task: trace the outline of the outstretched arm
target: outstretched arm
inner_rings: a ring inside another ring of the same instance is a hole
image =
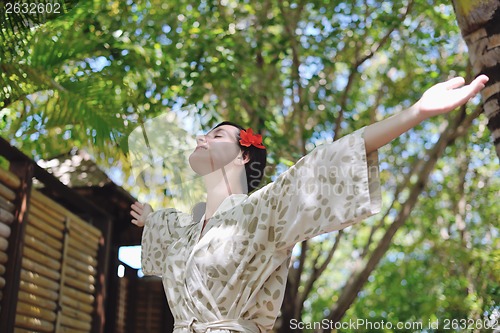
[[[446,113],[464,104],[477,94],[485,85],[489,78],[484,75],[480,75],[468,85],[464,86],[465,82],[464,78],[459,77],[437,84],[428,89],[422,96],[420,100],[408,109],[388,118],[368,126],[365,130],[364,135],[365,145],[367,153],[374,151],[388,143],[410,129],[414,127],[424,120],[433,116]]]

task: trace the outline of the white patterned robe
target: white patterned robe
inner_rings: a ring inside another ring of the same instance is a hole
[[[377,152],[366,155],[362,129],[331,143],[319,146],[271,183],[250,195],[238,194],[226,198],[201,233],[203,223],[193,221],[193,216],[171,209],[160,210],[148,215],[142,238],[142,268],[145,275],[161,275],[165,292],[176,323],[175,332],[265,332],[272,329],[282,303],[292,250],[296,243],[321,234],[344,228],[380,211],[380,197]]]

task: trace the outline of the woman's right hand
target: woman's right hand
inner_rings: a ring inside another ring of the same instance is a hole
[[[133,218],[130,223],[132,223],[139,227],[143,227],[144,226],[146,221],[146,217],[153,211],[152,207],[148,204],[147,203],[143,204],[137,201],[131,205],[131,209],[132,209],[130,213],[131,214]]]

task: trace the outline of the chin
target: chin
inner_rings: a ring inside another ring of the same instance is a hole
[[[189,163],[192,170],[197,174],[201,176],[204,176],[212,172],[213,172],[210,165],[209,158],[206,156],[201,156],[200,152],[198,151],[194,151],[189,157]],[[204,154],[207,155],[209,154]]]
[[[189,163],[193,171],[199,175],[203,176],[207,175],[228,165],[233,162],[236,157],[238,152],[234,149],[234,145],[232,144],[230,145],[217,145],[217,149],[197,149],[190,154],[189,159]]]

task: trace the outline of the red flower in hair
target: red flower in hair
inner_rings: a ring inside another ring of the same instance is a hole
[[[240,130],[240,138],[239,142],[242,146],[249,147],[252,145],[257,148],[261,149],[265,149],[265,146],[262,145],[262,136],[259,134],[253,134],[252,128],[248,128],[245,132],[245,130]]]

